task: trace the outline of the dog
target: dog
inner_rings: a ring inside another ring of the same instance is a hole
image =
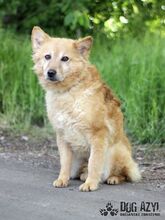
[[[56,187],[64,187],[68,186],[70,178],[80,178],[84,183],[79,186],[80,191],[93,191],[98,189],[99,183],[104,182],[108,184],[118,184],[124,181],[139,181],[141,177],[137,163],[132,159],[131,146],[127,137],[123,129],[123,116],[120,107],[120,102],[110,89],[102,80],[95,66],[90,63],[88,59],[93,40],[91,36],[76,40],[71,39],[51,37],[39,27],[35,26],[32,31],[31,40],[32,38],[32,45],[34,66],[34,70],[38,77],[39,82],[45,91],[47,114],[50,121],[56,133],[57,146],[59,151],[61,168],[58,178],[52,183]]]

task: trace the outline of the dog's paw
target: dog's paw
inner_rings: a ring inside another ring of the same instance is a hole
[[[58,179],[54,181],[53,184],[54,187],[67,187],[68,185],[68,181],[66,180],[60,179]]]
[[[119,184],[119,178],[116,176],[112,176],[107,179],[107,184],[114,185]]]
[[[87,182],[83,183],[81,186],[80,184],[79,190],[82,191],[86,192],[91,191],[93,191],[98,189],[98,184],[97,184],[93,182]]]
[[[108,211],[105,209],[100,209],[100,214],[103,216],[107,216],[108,215]]]
[[[114,185],[118,184],[122,182],[123,182],[124,178],[125,177],[116,176],[112,176],[107,179],[107,184]]]
[[[111,211],[113,208],[113,206],[109,201],[106,205],[106,207],[107,211]]]

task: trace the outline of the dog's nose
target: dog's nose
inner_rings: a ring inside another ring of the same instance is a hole
[[[48,69],[47,75],[49,80],[55,81],[56,79],[56,72],[57,74],[56,70],[52,69],[50,69],[49,71]]]

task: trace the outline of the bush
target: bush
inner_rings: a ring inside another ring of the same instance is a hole
[[[64,31],[71,36],[80,36],[83,34],[102,32],[113,36],[120,36],[125,33],[135,35],[133,36],[140,35],[148,29],[150,30],[163,28],[165,24],[164,21],[164,11],[165,9],[164,0],[144,0],[146,1],[138,0],[131,0],[133,1],[125,0],[111,0],[113,1],[105,0],[74,0],[76,1],[68,0],[42,0],[38,1],[30,0],[0,0],[0,6],[1,14],[0,19],[4,27],[11,27],[17,31],[22,32],[27,32],[29,33],[34,25],[38,25],[46,29],[52,30],[59,35],[61,31]]]

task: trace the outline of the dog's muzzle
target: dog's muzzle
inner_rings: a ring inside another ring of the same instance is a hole
[[[51,81],[58,81],[57,77],[57,73],[56,70],[52,69],[50,69],[49,71],[48,69],[47,75],[47,79]]]

